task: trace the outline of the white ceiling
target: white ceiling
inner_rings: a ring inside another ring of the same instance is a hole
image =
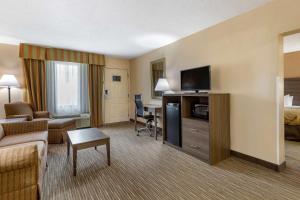
[[[272,0],[0,0],[0,42],[5,43],[14,43],[25,42],[56,47],[72,49],[106,54],[129,58],[132,58],[173,42],[179,39],[255,8],[262,5]]]
[[[296,34],[295,34],[284,37],[284,53],[289,53],[291,52],[300,51],[300,33]]]

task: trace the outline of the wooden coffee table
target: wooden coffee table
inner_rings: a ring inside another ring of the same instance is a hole
[[[69,157],[70,151],[70,147],[72,144],[73,154],[73,175],[76,176],[77,156],[77,151],[83,149],[94,147],[97,149],[97,146],[102,145],[106,145],[107,153],[107,160],[109,167],[110,165],[110,138],[101,132],[99,129],[95,128],[87,128],[89,129],[85,129],[70,131],[67,132],[68,137],[67,144],[67,154]]]

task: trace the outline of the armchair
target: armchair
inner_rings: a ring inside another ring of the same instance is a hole
[[[4,106],[7,120],[8,119],[17,118],[23,118],[28,120],[26,121],[39,121],[42,119],[47,119],[48,121],[48,136],[49,134],[48,142],[51,144],[58,143],[62,143],[66,137],[66,132],[69,130],[75,129],[76,128],[76,124],[74,119],[72,118],[58,119],[50,119],[50,115],[48,111],[33,111],[32,107],[30,104],[23,102],[15,102],[13,103],[5,104]]]
[[[27,103],[23,102],[15,102],[13,103],[5,104],[4,107],[6,115],[6,118],[27,118],[28,121],[30,121],[34,119],[43,118],[50,118],[50,116],[49,112],[45,111],[33,111],[33,109],[31,105]]]

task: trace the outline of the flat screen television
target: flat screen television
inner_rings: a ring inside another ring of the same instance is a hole
[[[211,77],[210,66],[205,66],[203,67],[202,67],[191,69],[181,71],[181,90],[184,91],[194,91],[198,92],[199,90],[206,91],[211,89]]]

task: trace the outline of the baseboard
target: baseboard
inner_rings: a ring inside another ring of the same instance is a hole
[[[251,162],[258,164],[262,166],[279,172],[283,171],[286,167],[286,163],[285,160],[282,164],[278,165],[264,160],[247,155],[236,151],[231,150],[231,155],[248,161]]]
[[[122,124],[125,124],[128,123],[129,121],[114,122],[114,123],[104,123],[103,126],[123,125]],[[131,121],[131,120],[130,120]]]
[[[279,172],[283,171],[286,167],[286,163],[285,160],[282,164],[278,165],[275,164],[264,160],[247,155],[236,151],[231,150],[231,155],[248,161],[262,166]],[[145,123],[140,121],[137,121],[138,124],[145,125]],[[135,120],[134,119],[130,119],[131,122],[135,122]],[[162,129],[158,127],[158,129],[159,129],[161,130]]]

